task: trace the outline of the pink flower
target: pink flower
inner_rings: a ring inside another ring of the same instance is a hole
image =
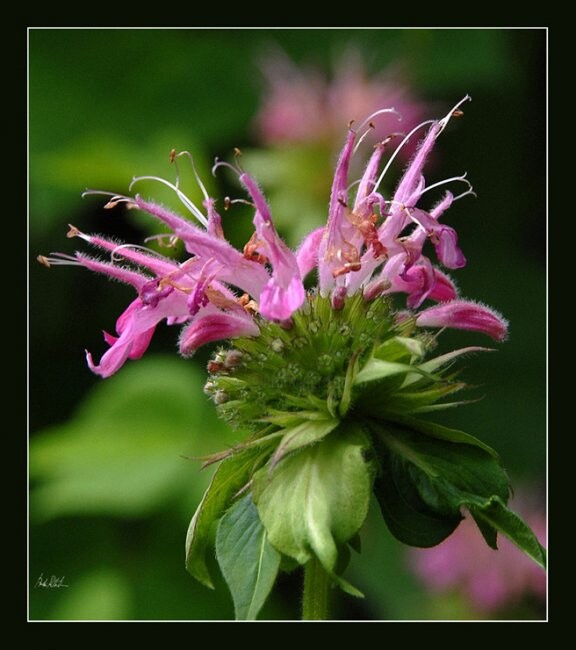
[[[106,207],[123,203],[146,212],[166,224],[183,243],[192,256],[181,264],[142,247],[121,244],[96,235],[88,235],[71,226],[68,236],[81,238],[96,248],[110,252],[111,261],[101,261],[78,252],[73,256],[58,254],[48,258],[40,256],[40,261],[48,266],[66,264],[79,265],[132,285],[139,294],[115,323],[117,336],[104,332],[105,341],[110,347],[98,364],[94,363],[91,353],[86,353],[88,365],[97,374],[105,378],[115,373],[127,359],[138,359],[146,350],[158,323],[164,320],[170,325],[185,324],[180,339],[180,352],[188,357],[201,345],[218,340],[244,336],[257,336],[260,330],[253,315],[258,311],[265,318],[280,320],[288,318],[303,302],[305,295],[295,254],[286,247],[275,231],[265,200],[252,179],[245,173],[240,178],[256,205],[254,242],[241,253],[222,237],[220,225],[221,220],[214,208],[212,200],[206,197],[206,216],[184,196],[182,200],[205,229],[201,228],[161,206],[144,200],[138,195],[132,198],[115,195]],[[268,254],[269,267],[254,258],[257,252]],[[118,261],[131,263],[131,268]],[[257,297],[258,304],[250,296]]]
[[[357,132],[350,130],[336,167],[329,208],[328,222],[320,241],[318,231],[314,231],[309,237],[318,243],[318,250],[307,241],[301,246],[298,259],[304,269],[317,257],[319,288],[322,296],[338,291],[338,301],[344,294],[351,295],[361,289],[374,297],[373,288],[379,286],[382,294],[399,292],[407,294],[407,307],[417,309],[427,298],[441,303],[416,315],[416,325],[424,327],[448,327],[478,331],[500,341],[506,337],[507,323],[496,311],[482,305],[459,299],[457,289],[449,277],[432,263],[423,250],[428,239],[432,243],[439,263],[448,269],[458,269],[466,264],[455,230],[438,222],[455,200],[473,192],[464,175],[455,177],[427,186],[423,173],[425,163],[437,139],[453,115],[458,114],[463,100],[441,120],[426,122],[413,129],[394,152],[379,175],[379,164],[384,152],[384,144],[377,145],[361,179],[353,202],[349,200],[349,166],[357,141]],[[379,187],[391,163],[401,148],[418,130],[428,125],[428,131],[403,175],[391,199],[386,199],[379,191]],[[468,188],[458,197],[447,191],[437,204],[428,211],[418,206],[422,196],[431,190],[451,182],[465,182]]]
[[[532,596],[543,602],[546,595],[546,574],[511,542],[503,536],[498,537],[498,551],[491,549],[484,541],[471,517],[467,516],[450,537],[431,549],[411,549],[408,556],[410,566],[432,592],[444,593],[457,590],[463,594],[475,610],[482,614],[491,614],[518,603],[522,598]],[[522,498],[516,497],[516,508],[535,533],[542,544],[546,545],[546,519],[542,512],[526,503]]]
[[[100,260],[78,252],[73,256],[59,254],[39,258],[45,265],[70,264],[81,266],[131,285],[138,295],[116,322],[116,334],[103,334],[109,348],[97,364],[87,351],[88,367],[104,378],[114,373],[129,359],[137,359],[146,351],[158,323],[184,326],[180,338],[180,353],[190,355],[203,344],[223,339],[258,335],[260,319],[286,322],[303,304],[306,296],[303,281],[310,272],[317,270],[319,293],[330,297],[334,309],[341,309],[347,297],[361,291],[366,300],[376,300],[381,294],[404,293],[409,310],[417,310],[426,299],[440,303],[410,315],[418,327],[450,327],[478,331],[500,340],[506,337],[507,322],[491,308],[459,298],[457,289],[448,275],[432,262],[425,250],[429,240],[439,264],[452,270],[467,264],[454,229],[439,222],[453,202],[473,192],[464,174],[428,185],[422,171],[437,139],[467,97],[442,119],[423,122],[406,135],[379,171],[389,138],[377,143],[358,183],[349,178],[350,163],[358,145],[372,129],[372,122],[390,113],[391,108],[374,112],[356,131],[350,127],[334,173],[326,226],[311,231],[294,253],[277,234],[269,206],[252,176],[225,163],[217,163],[214,168],[226,166],[234,170],[248,194],[254,209],[254,233],[241,252],[224,239],[222,220],[193,167],[204,198],[202,210],[190,201],[176,185],[155,177],[134,178],[133,184],[148,178],[170,186],[194,218],[197,224],[137,194],[133,197],[113,195],[106,207],[112,208],[121,203],[144,212],[166,225],[175,237],[181,240],[190,257],[180,263],[143,247],[120,243],[95,235],[87,235],[72,226],[68,237],[78,237],[109,255],[109,260]],[[428,129],[391,197],[386,198],[379,188],[393,160],[424,126]],[[429,210],[419,205],[427,192],[449,183],[464,183],[467,189],[456,197],[448,190]]]

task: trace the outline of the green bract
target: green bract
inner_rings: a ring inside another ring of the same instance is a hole
[[[213,397],[220,415],[235,427],[252,431],[248,440],[206,462],[221,462],[190,526],[187,542],[187,566],[192,575],[208,586],[212,585],[206,561],[207,551],[215,543],[218,562],[233,595],[237,618],[255,618],[280,570],[317,559],[333,581],[350,594],[362,595],[342,577],[349,548],[367,516],[370,494],[374,492],[389,530],[403,543],[423,547],[437,545],[459,525],[464,507],[471,513],[487,543],[495,549],[497,532],[504,534],[542,566],[545,562],[544,551],[529,528],[506,507],[510,490],[508,480],[495,451],[471,435],[421,419],[419,415],[461,403],[448,399],[465,385],[456,379],[453,363],[460,356],[485,349],[473,347],[430,358],[435,340],[415,327],[413,319],[397,319],[387,300],[367,301],[360,295],[351,296],[340,310],[334,310],[329,299],[310,294],[304,307],[293,315],[291,323],[260,322],[261,336],[234,340],[234,349],[220,349],[208,366],[211,372],[205,391]]]

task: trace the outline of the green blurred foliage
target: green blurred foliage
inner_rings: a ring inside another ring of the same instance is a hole
[[[479,198],[457,203],[449,215],[470,265],[455,275],[464,296],[484,301],[502,311],[511,322],[511,336],[496,355],[476,356],[463,375],[485,399],[445,414],[442,423],[469,431],[497,449],[513,477],[543,483],[546,469],[546,355],[545,30],[475,29],[298,30],[184,29],[31,29],[29,33],[29,236],[31,267],[29,276],[30,496],[30,618],[62,620],[204,620],[232,618],[232,602],[222,579],[212,593],[184,572],[184,539],[187,526],[211,473],[189,458],[223,449],[238,438],[217,420],[202,390],[207,351],[188,361],[175,355],[176,330],[160,326],[145,359],[129,363],[117,376],[102,382],[85,368],[84,347],[99,355],[104,348],[99,328],[110,330],[132,296],[132,289],[106,283],[80,269],[44,269],[34,261],[36,254],[75,249],[63,236],[69,221],[87,232],[103,232],[130,241],[140,241],[154,230],[140,215],[104,212],[97,197],[79,198],[86,187],[125,193],[133,175],[155,174],[174,180],[167,156],[172,148],[191,151],[204,181],[215,196],[243,196],[225,173],[213,179],[208,170],[214,155],[231,161],[234,146],[254,150],[258,143],[251,125],[264,87],[258,65],[272,44],[280,45],[297,63],[313,62],[326,68],[343,48],[356,44],[373,73],[400,59],[407,66],[417,92],[433,102],[453,103],[468,92],[472,97],[464,119],[442,137],[433,173],[441,177],[468,171]],[[474,617],[458,597],[431,598],[406,568],[403,547],[392,539],[373,507],[363,533],[363,552],[350,563],[350,580],[367,593],[364,602],[340,594],[334,602],[334,616],[345,619],[414,619]],[[300,575],[284,576],[260,618],[298,618]],[[224,219],[232,241],[240,244],[250,236],[250,223],[236,212]],[[442,336],[445,347],[485,343],[466,332],[451,332]],[[177,200],[160,186],[146,183],[137,189],[178,208]],[[50,589],[35,586],[39,575],[65,576],[66,588]],[[183,189],[196,201],[202,200],[190,173],[182,174]],[[280,220],[287,239],[297,238],[304,226]],[[313,160],[288,165],[305,178]],[[273,212],[282,212],[282,197],[269,197]],[[316,206],[302,202],[301,221]],[[325,178],[325,205],[332,180]],[[521,617],[534,617],[529,607]]]

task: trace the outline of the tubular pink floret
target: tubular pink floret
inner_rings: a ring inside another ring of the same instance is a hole
[[[259,213],[264,221],[272,224],[272,219],[270,209],[262,192],[253,178],[245,172],[240,174],[239,179],[247,190],[254,203],[257,214]]]
[[[178,265],[161,255],[145,247],[131,244],[120,243],[98,235],[88,235],[71,226],[68,237],[75,236],[80,237],[95,247],[111,252],[111,262],[116,262],[119,256],[137,265],[142,266],[152,271],[158,275],[171,273],[177,269]]]
[[[150,280],[150,276],[145,275],[136,271],[114,264],[106,262],[93,258],[82,253],[76,253],[76,259],[79,265],[83,266],[91,271],[103,274],[120,281],[133,286],[138,292]]]
[[[367,199],[375,193],[376,182],[375,180],[381,159],[385,149],[383,144],[379,142],[376,146],[367,164],[359,184],[357,191],[353,209],[355,213],[359,213],[361,209],[367,205]]]
[[[254,223],[259,244],[259,249],[270,260],[272,267],[272,277],[262,290],[259,296],[260,312],[266,318],[272,320],[287,320],[302,304],[305,298],[305,292],[300,276],[299,266],[295,255],[284,243],[275,230],[269,207],[261,191],[254,180],[247,173],[241,173],[240,180],[246,188],[255,204],[256,210],[254,218]]]
[[[328,219],[324,234],[319,249],[319,260],[318,264],[320,291],[321,295],[327,295],[335,283],[334,276],[334,271],[346,262],[341,257],[345,242],[351,243],[354,234],[350,224],[346,218],[347,211],[346,202],[346,191],[348,183],[348,171],[355,139],[355,131],[349,130],[346,142],[340,154],[336,167],[330,198]]]
[[[217,311],[197,318],[182,331],[179,346],[181,354],[185,356],[192,356],[199,347],[208,343],[220,340],[245,336],[257,336],[260,330],[252,318],[242,312],[232,313]]]
[[[423,327],[447,327],[481,332],[498,341],[502,341],[506,339],[508,331],[508,322],[498,312],[479,303],[462,300],[455,300],[423,310],[416,318],[416,325]]]

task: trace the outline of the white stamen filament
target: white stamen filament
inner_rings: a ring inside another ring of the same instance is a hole
[[[59,253],[55,253],[50,253],[51,257],[40,255],[37,256],[37,261],[45,266],[49,267],[54,266],[65,266],[69,265],[74,266],[81,266],[80,262],[74,257],[70,255]]]
[[[173,248],[177,243],[179,238],[173,234],[164,233],[150,236],[145,238],[144,241],[146,243],[150,241],[157,241],[159,246],[164,247]],[[167,245],[162,242],[167,239],[168,241]]]
[[[109,191],[86,189],[81,195],[82,198],[89,195],[99,195],[110,196],[114,198],[130,200],[126,197]]]
[[[463,99],[458,102],[447,114],[447,115],[438,122],[439,126],[439,129],[436,135],[436,138],[442,132],[459,107],[466,101],[470,100],[471,102],[471,97],[467,94]]]
[[[352,152],[352,155],[355,155],[358,149],[367,136],[370,132],[371,129],[375,127],[371,124],[367,130],[358,138],[358,140],[355,145]]]
[[[375,128],[371,121],[375,117],[381,114],[386,113],[394,113],[398,116],[398,120],[401,121],[402,117],[400,113],[393,108],[387,109],[382,109],[373,113],[369,117],[364,120],[358,129],[358,133],[368,123],[368,127],[360,137],[359,137],[357,142],[353,149],[352,155],[354,155],[366,137],[370,132],[370,130]]]
[[[190,162],[195,178],[202,193],[206,201],[210,200],[210,197],[203,183],[200,178],[195,166],[192,154],[187,151],[182,151],[175,156],[175,163],[176,159],[182,156],[186,156],[189,158]],[[177,176],[176,186],[178,187],[179,181]],[[178,169],[176,166],[177,172],[178,174]]]
[[[462,198],[468,195],[471,195],[475,197],[477,196],[471,184],[468,189],[460,194],[456,196],[454,196],[452,200],[453,202]]]
[[[129,187],[130,191],[135,183],[145,180],[151,180],[159,182],[165,185],[174,191],[180,200],[200,223],[206,227],[208,226],[208,222],[206,218],[202,213],[190,200],[177,186],[162,178],[153,176],[134,177]]]
[[[349,185],[346,189],[346,194],[348,195],[354,186],[359,185],[362,181],[362,179],[358,179],[349,184]]]
[[[426,187],[421,193],[420,196],[433,189],[452,182],[463,182],[468,185],[468,189],[466,194],[472,192],[472,186],[470,182],[466,179],[467,173],[462,174],[464,175],[448,178],[443,180]]]
[[[231,164],[225,161],[221,161],[215,158],[215,162],[211,170],[212,175],[215,175],[216,170],[220,167],[226,167],[232,170],[235,174],[240,175],[242,172]]]
[[[357,132],[361,131],[364,127],[370,123],[372,119],[382,114],[387,113],[395,113],[398,117],[398,121],[402,121],[402,115],[393,107],[390,108],[382,109],[376,111],[367,117],[360,125],[357,130]]]
[[[226,197],[226,205],[227,207],[234,204],[244,204],[254,208],[255,204],[252,202],[246,199],[239,198],[235,199],[231,199],[228,197]]]
[[[427,125],[435,122],[435,120],[428,120],[421,123],[415,127],[406,135],[398,146],[394,151],[390,157],[387,163],[379,177],[374,187],[374,191],[378,188],[384,177],[391,165],[397,155],[402,148],[408,141],[416,131]]]
[[[131,244],[125,243],[118,246],[111,251],[110,257],[112,262],[117,262],[121,260],[117,255],[124,257],[120,251],[123,249],[140,250],[146,253],[146,254],[154,256],[162,260],[166,259],[165,257],[153,250],[143,246],[135,244]]]
[[[134,199],[123,195],[106,191],[96,190],[87,190],[81,194],[82,198],[89,195],[109,196],[111,198],[108,202],[104,207],[107,208],[111,208],[115,207],[118,203],[125,203],[129,207],[135,207]]]

